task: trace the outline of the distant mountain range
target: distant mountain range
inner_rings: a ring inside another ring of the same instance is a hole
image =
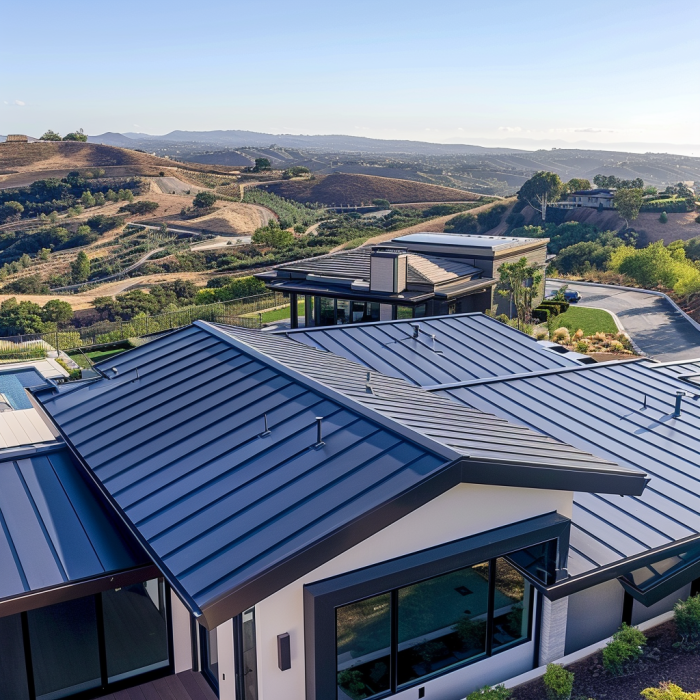
[[[176,130],[164,135],[153,135],[129,132],[123,134],[111,132],[89,137],[90,142],[123,147],[137,147],[139,143],[167,142],[187,144],[204,144],[219,147],[237,148],[244,147],[268,147],[272,145],[288,148],[315,149],[326,151],[374,153],[405,153],[429,155],[472,155],[502,153],[515,153],[522,149],[489,147],[461,144],[442,144],[405,140],[389,140],[343,135],[307,135],[275,134],[238,130],[196,131],[186,131]]]

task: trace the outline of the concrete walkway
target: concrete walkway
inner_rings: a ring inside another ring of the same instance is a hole
[[[600,285],[583,285],[572,282],[547,280],[547,294],[552,293],[563,284],[567,284],[568,289],[578,291],[582,298],[578,305],[608,310],[617,316],[627,332],[642,352],[659,361],[665,362],[700,358],[700,332],[662,297],[640,292]]]

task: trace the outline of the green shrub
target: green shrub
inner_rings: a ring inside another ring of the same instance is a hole
[[[688,598],[686,601],[678,601],[674,607],[674,618],[676,629],[680,639],[674,646],[690,651],[700,648],[700,594]]]
[[[547,664],[547,670],[543,677],[543,682],[545,686],[549,700],[567,700],[571,697],[574,681],[574,674],[561,666],[553,663]]]
[[[603,664],[605,669],[614,675],[618,675],[622,673],[628,663],[633,661],[640,657],[643,652],[642,648],[646,643],[646,638],[644,634],[636,628],[623,623],[619,630],[614,634],[612,640],[603,650]]]
[[[670,683],[661,683],[659,688],[648,688],[641,691],[641,695],[647,700],[700,700],[700,693],[685,692],[677,685]]]
[[[541,307],[533,310],[532,315],[533,319],[540,323],[547,323],[549,319],[550,315],[550,309]]]
[[[659,221],[664,224],[668,222],[668,216],[666,212],[664,211],[660,214],[659,219]]]
[[[503,685],[499,685],[493,687],[487,686],[474,691],[467,696],[465,700],[508,700],[512,692]]]

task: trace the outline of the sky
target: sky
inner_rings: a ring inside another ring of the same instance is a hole
[[[39,137],[47,128],[63,133],[80,128],[93,135],[108,131],[164,134],[172,130],[240,129],[272,133],[345,134],[439,142],[499,145],[632,144],[637,151],[662,144],[700,144],[700,101],[696,11],[692,3],[674,9],[671,16],[651,0],[566,3],[544,0],[431,0],[356,0],[352,2],[208,0],[200,3],[159,0],[111,3],[24,0],[3,5],[0,50],[0,134],[25,133]]]

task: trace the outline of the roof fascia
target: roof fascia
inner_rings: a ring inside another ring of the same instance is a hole
[[[551,586],[546,590],[546,595],[550,600],[555,601],[581,591],[623,575],[631,570],[637,569],[686,550],[692,545],[700,542],[700,535],[694,535],[682,540],[675,541],[668,545],[644,552],[638,555],[621,559],[609,565],[600,567],[580,575],[566,579]]]
[[[594,469],[573,469],[533,463],[519,464],[511,462],[466,459],[460,461],[462,472],[461,479],[463,483],[470,483],[505,486],[517,488],[535,488],[545,490],[559,490],[592,493],[604,493],[625,496],[638,496],[642,494],[649,480],[643,472],[621,471]]]
[[[696,561],[677,571],[673,574],[667,577],[662,577],[658,583],[643,592],[622,576],[618,579],[625,590],[637,600],[647,607],[656,603],[685,585],[689,584],[700,576],[700,561]]]
[[[134,584],[160,576],[162,572],[154,565],[148,565],[122,571],[109,573],[87,579],[73,581],[56,586],[29,592],[0,600],[0,618],[11,615],[59,603]]]

